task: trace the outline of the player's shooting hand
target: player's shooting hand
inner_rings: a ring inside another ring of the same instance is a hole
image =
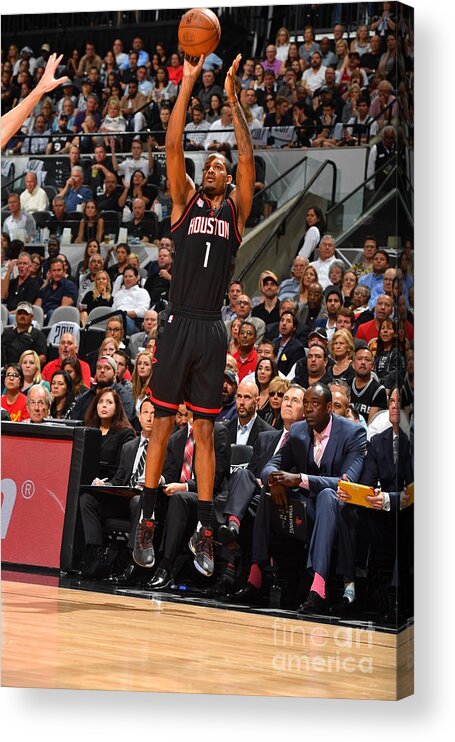
[[[242,55],[238,54],[234,60],[226,75],[224,87],[229,101],[236,97],[236,82],[235,82]]]
[[[36,87],[40,92],[42,94],[52,91],[58,86],[70,81],[68,77],[66,76],[55,79],[54,75],[58,68],[59,64],[63,58],[63,54],[57,56],[54,52],[49,58],[43,75]]]
[[[183,77],[188,79],[194,84],[198,78],[202,70],[202,66],[205,60],[205,55],[202,55],[199,59],[195,65],[189,61],[189,57],[185,54],[184,62],[183,67]],[[196,58],[190,58],[194,60]]]

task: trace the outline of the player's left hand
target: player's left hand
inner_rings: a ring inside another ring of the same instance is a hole
[[[177,492],[181,491],[186,492],[187,490],[185,484],[186,483],[170,483],[163,487],[163,492],[168,496],[170,496]]]
[[[185,55],[183,67],[183,77],[188,79],[194,84],[198,78],[202,70],[202,66],[205,60],[205,55],[201,55],[201,56],[195,65],[189,61],[187,55]]]
[[[63,57],[63,53],[57,57],[56,53],[53,53],[49,58],[43,75],[37,86],[41,94],[52,91],[58,86],[70,81],[69,77],[66,76],[55,79],[54,75]]]
[[[236,97],[236,84],[235,82],[242,55],[238,54],[234,60],[226,75],[224,87],[228,98],[228,100]]]

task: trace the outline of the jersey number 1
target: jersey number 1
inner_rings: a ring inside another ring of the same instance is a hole
[[[203,267],[206,268],[207,268],[208,264],[208,262],[211,246],[211,242],[206,242],[206,249]]]

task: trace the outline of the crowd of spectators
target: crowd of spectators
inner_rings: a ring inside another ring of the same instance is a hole
[[[120,38],[103,55],[88,41],[82,55],[74,49],[64,67],[73,82],[42,101],[7,148],[19,154],[60,154],[68,161],[67,173],[51,203],[36,171],[26,172],[24,192],[8,195],[9,215],[2,227],[1,298],[9,317],[2,335],[3,371],[2,414],[14,421],[36,423],[45,420],[78,419],[102,431],[102,466],[98,477],[119,483],[118,461],[126,450],[134,453],[131,469],[135,473],[140,457],[131,442],[148,438],[154,410],[148,396],[153,382],[153,357],[159,317],[169,297],[174,247],[169,230],[169,220],[163,222],[165,177],[154,154],[164,148],[165,131],[183,72],[181,50],[165,50],[161,42],[149,50],[138,35],[128,53]],[[323,213],[315,206],[307,211],[305,230],[289,275],[278,277],[271,266],[258,277],[258,293],[249,297],[241,280],[231,280],[222,314],[227,333],[227,352],[221,411],[215,429],[215,450],[224,474],[215,480],[219,490],[229,494],[229,444],[254,445],[253,463],[248,466],[258,480],[256,440],[261,433],[276,431],[276,444],[295,422],[305,419],[305,389],[332,389],[333,412],[362,427],[368,440],[394,426],[396,409],[401,407],[400,423],[404,444],[412,451],[414,370],[413,355],[413,242],[407,241],[397,264],[370,234],[350,268],[335,257],[335,241],[326,231]],[[382,183],[395,146],[398,100],[412,108],[408,71],[412,68],[412,48],[407,36],[397,35],[393,21],[359,29],[348,45],[344,30],[338,23],[332,38],[316,40],[313,28],[305,28],[303,44],[293,43],[285,27],[265,49],[265,59],[245,58],[238,80],[240,98],[257,147],[329,147],[373,140],[369,167]],[[185,148],[229,153],[235,145],[230,110],[223,102],[223,62],[215,55],[205,63],[200,87],[190,105],[185,133]],[[36,83],[51,48],[44,42],[37,60],[30,48],[11,45],[2,64],[2,105],[7,111]],[[93,308],[114,312],[96,358],[79,356],[79,338]],[[62,334],[55,358],[43,331],[58,306],[78,309],[77,332]],[[251,551],[251,526],[248,544],[231,556],[222,555],[224,589],[237,587]],[[176,479],[168,460],[175,452],[170,444],[163,477],[172,505],[164,516],[167,524],[180,495],[196,489],[196,483]],[[103,258],[101,247],[106,231],[105,212],[117,212],[127,230],[128,240],[111,245]],[[48,212],[40,227],[49,227],[48,260],[24,248],[35,237],[35,213]],[[60,238],[69,223],[74,243],[86,244],[78,268],[71,270]],[[91,576],[106,576],[107,565],[100,543],[87,541],[93,552],[87,571]],[[224,508],[225,525],[238,548],[246,508],[237,514]],[[167,547],[153,587],[161,588],[170,574],[177,554]],[[133,243],[157,247],[157,259],[143,266],[134,251]],[[182,404],[175,436],[191,427],[191,415]],[[383,498],[379,509],[390,510],[390,498]],[[127,147],[131,154],[121,160],[118,153]],[[69,216],[79,214],[75,228]],[[396,80],[397,64],[404,74]],[[255,575],[249,583],[259,590]]]

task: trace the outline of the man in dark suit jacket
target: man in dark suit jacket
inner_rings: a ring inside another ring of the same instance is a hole
[[[253,446],[260,432],[270,430],[271,426],[266,423],[262,418],[257,415],[257,408],[259,397],[259,391],[255,382],[242,381],[238,387],[236,395],[236,402],[237,414],[227,424],[227,428],[229,432],[229,441],[231,445],[239,443]]]
[[[102,522],[111,517],[129,520],[131,525],[129,533],[128,548],[132,551],[134,547],[134,537],[140,509],[140,493],[129,498],[106,494],[101,487],[108,486],[135,486],[143,479],[145,458],[141,462],[142,452],[146,451],[154,420],[154,407],[150,399],[146,397],[141,405],[139,416],[141,435],[128,442],[122,447],[118,469],[110,482],[97,479],[92,483],[100,487],[99,493],[82,492],[79,503],[86,545],[92,553],[91,560],[83,571],[83,576],[89,578],[106,576],[109,570],[108,550],[103,547]],[[123,584],[131,584],[135,582],[139,572],[131,559],[125,571],[117,578],[117,582]]]
[[[147,587],[152,590],[163,589],[169,585],[173,578],[173,568],[175,560],[184,542],[185,535],[193,533],[197,524],[197,483],[194,473],[194,463],[197,453],[194,444],[191,470],[191,476],[184,481],[183,469],[186,449],[192,425],[192,416],[190,412],[188,424],[169,437],[162,477],[164,481],[163,492],[168,498],[167,514],[164,523],[164,530],[160,548],[162,558],[153,578],[147,583]],[[214,424],[215,474],[213,497],[215,505],[217,495],[227,488],[227,479],[229,474],[230,454],[229,436],[227,426],[220,423]]]
[[[229,481],[226,501],[224,505],[223,518],[226,522],[222,524],[218,530],[218,538],[231,552],[227,567],[217,587],[218,594],[224,594],[232,589],[235,575],[236,545],[238,544],[241,524],[248,509],[259,498],[262,486],[262,482],[260,478],[263,468],[277,450],[286,442],[291,425],[295,422],[303,419],[303,407],[304,389],[298,385],[293,384],[284,395],[281,406],[281,414],[284,424],[283,431],[271,429],[260,433],[256,439],[251,460],[246,468],[239,468],[232,473]]]
[[[360,483],[373,488],[375,492],[366,497],[372,508],[350,507],[344,509],[343,514],[357,531],[367,533],[371,544],[373,557],[379,555],[381,565],[387,564],[391,575],[390,585],[395,589],[405,584],[410,575],[409,540],[412,536],[412,508],[408,508],[409,497],[405,487],[414,481],[413,465],[408,438],[399,426],[401,411],[399,389],[395,387],[391,393],[388,404],[390,427],[372,437],[370,442]],[[349,499],[344,493],[338,492],[338,498],[342,501]],[[341,612],[344,604],[340,604]]]
[[[281,314],[279,325],[279,336],[274,342],[274,348],[277,359],[278,370],[285,376],[287,375],[297,361],[305,356],[305,348],[295,337],[297,326],[297,321],[295,316],[291,311],[286,311]]]
[[[260,479],[268,484],[262,491],[256,515],[253,534],[252,563],[247,586],[236,594],[236,601],[253,600],[258,597],[262,582],[262,570],[269,558],[271,504],[281,509],[288,509],[289,498],[293,497],[306,503],[308,517],[314,524],[309,548],[308,567],[314,571],[314,579],[307,599],[298,611],[304,613],[319,613],[326,610],[325,584],[329,571],[332,548],[337,534],[338,511],[346,506],[338,502],[336,494],[338,480],[345,474],[350,481],[358,481],[362,473],[366,448],[366,434],[364,428],[348,420],[332,414],[331,392],[325,384],[317,383],[306,390],[304,400],[305,421],[294,425],[285,444],[264,468]],[[339,539],[338,571],[344,574],[344,550],[343,539]]]

